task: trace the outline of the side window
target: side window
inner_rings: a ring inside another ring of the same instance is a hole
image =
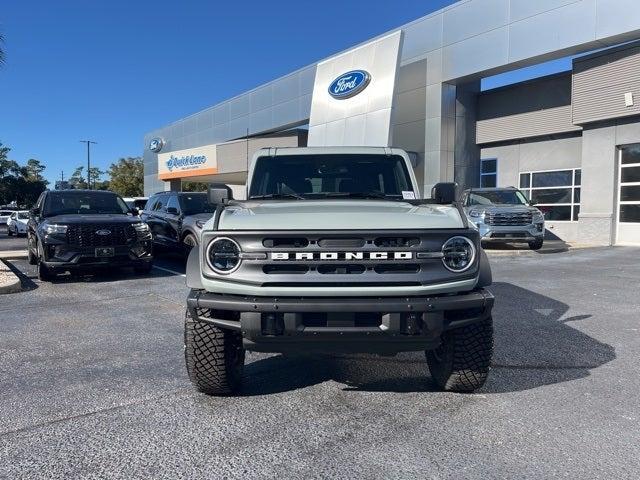
[[[166,196],[164,195],[159,195],[157,199],[156,203],[153,207],[153,211],[164,211],[164,209],[166,202]]]
[[[42,209],[43,205],[44,202],[43,202],[45,195],[44,191],[39,197],[35,205],[36,208]]]
[[[151,197],[150,197],[146,204],[145,206],[144,204],[144,211],[152,211],[155,203],[157,199],[157,196],[155,195]]]
[[[166,208],[172,207],[176,209],[179,213],[180,211],[180,207],[177,195],[170,195],[166,205]]]

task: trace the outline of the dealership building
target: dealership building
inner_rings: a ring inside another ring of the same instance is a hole
[[[223,182],[232,185],[237,195],[242,195],[249,159],[261,147],[314,146],[393,146],[410,152],[422,194],[428,196],[432,185],[441,181],[455,181],[463,187],[517,186],[545,212],[549,237],[589,244],[640,244],[640,3],[636,0],[464,0],[384,34],[152,132],[144,136],[145,195],[164,190],[180,190],[183,181]],[[572,68],[568,71],[482,92],[479,84],[483,78],[552,60],[572,56]]]

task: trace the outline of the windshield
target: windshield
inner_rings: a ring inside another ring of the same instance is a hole
[[[19,211],[17,215],[18,219],[27,219],[29,218],[29,214],[28,211],[21,211],[20,213]]]
[[[192,215],[202,213],[214,213],[216,210],[216,206],[208,202],[208,197],[207,193],[196,193],[192,194],[180,195],[180,201],[183,213],[186,215]]]
[[[467,206],[480,205],[504,204],[519,205],[524,205],[528,203],[525,197],[520,191],[514,190],[497,190],[495,191],[478,191],[469,193],[467,201]]]
[[[403,198],[403,193],[413,196],[413,187],[403,158],[396,155],[392,156],[357,154],[337,154],[333,155],[312,155],[269,157],[261,157],[257,160],[253,174],[249,198],[274,198],[283,197],[312,198],[356,196],[378,198]]]
[[[129,209],[123,200],[113,193],[83,192],[54,192],[49,195],[45,204],[43,212],[43,216],[47,217],[52,216],[68,214],[125,214],[129,213]]]

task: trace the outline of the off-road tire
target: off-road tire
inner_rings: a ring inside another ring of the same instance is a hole
[[[27,242],[28,258],[28,264],[31,265],[36,265],[38,262],[36,255],[34,254],[32,249],[30,248],[28,243]]]
[[[184,338],[186,367],[190,380],[199,391],[211,395],[228,395],[236,392],[241,388],[245,356],[245,351],[242,347],[242,338],[238,332],[219,328],[213,325],[194,319],[187,308],[185,316],[185,333]],[[208,311],[203,311],[203,316],[209,316]]]
[[[53,273],[43,262],[39,261],[37,264],[37,271],[38,279],[41,281],[51,281],[54,275]]]
[[[426,352],[427,362],[433,379],[440,389],[445,391],[458,392],[472,392],[482,387],[488,376],[493,350],[493,325],[492,318],[490,317],[483,321],[445,332],[442,337],[442,343],[437,349]]]
[[[541,249],[543,245],[544,239],[538,239],[540,240],[536,240],[528,242],[529,248],[532,250],[537,250]]]

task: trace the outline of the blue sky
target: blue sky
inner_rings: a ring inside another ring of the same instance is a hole
[[[5,37],[6,65],[0,71],[0,141],[13,149],[10,157],[23,164],[28,158],[38,158],[47,165],[46,176],[50,181],[59,178],[62,169],[67,177],[75,168],[86,163],[86,147],[78,141],[87,138],[99,142],[92,148],[92,162],[104,169],[119,157],[142,155],[144,133],[200,110],[452,3],[446,0],[398,1],[379,0],[326,2],[256,1],[218,2],[211,1],[69,0],[15,0],[3,4],[0,14],[0,30]],[[484,84],[494,86],[569,68],[568,60],[563,60],[490,79]]]

